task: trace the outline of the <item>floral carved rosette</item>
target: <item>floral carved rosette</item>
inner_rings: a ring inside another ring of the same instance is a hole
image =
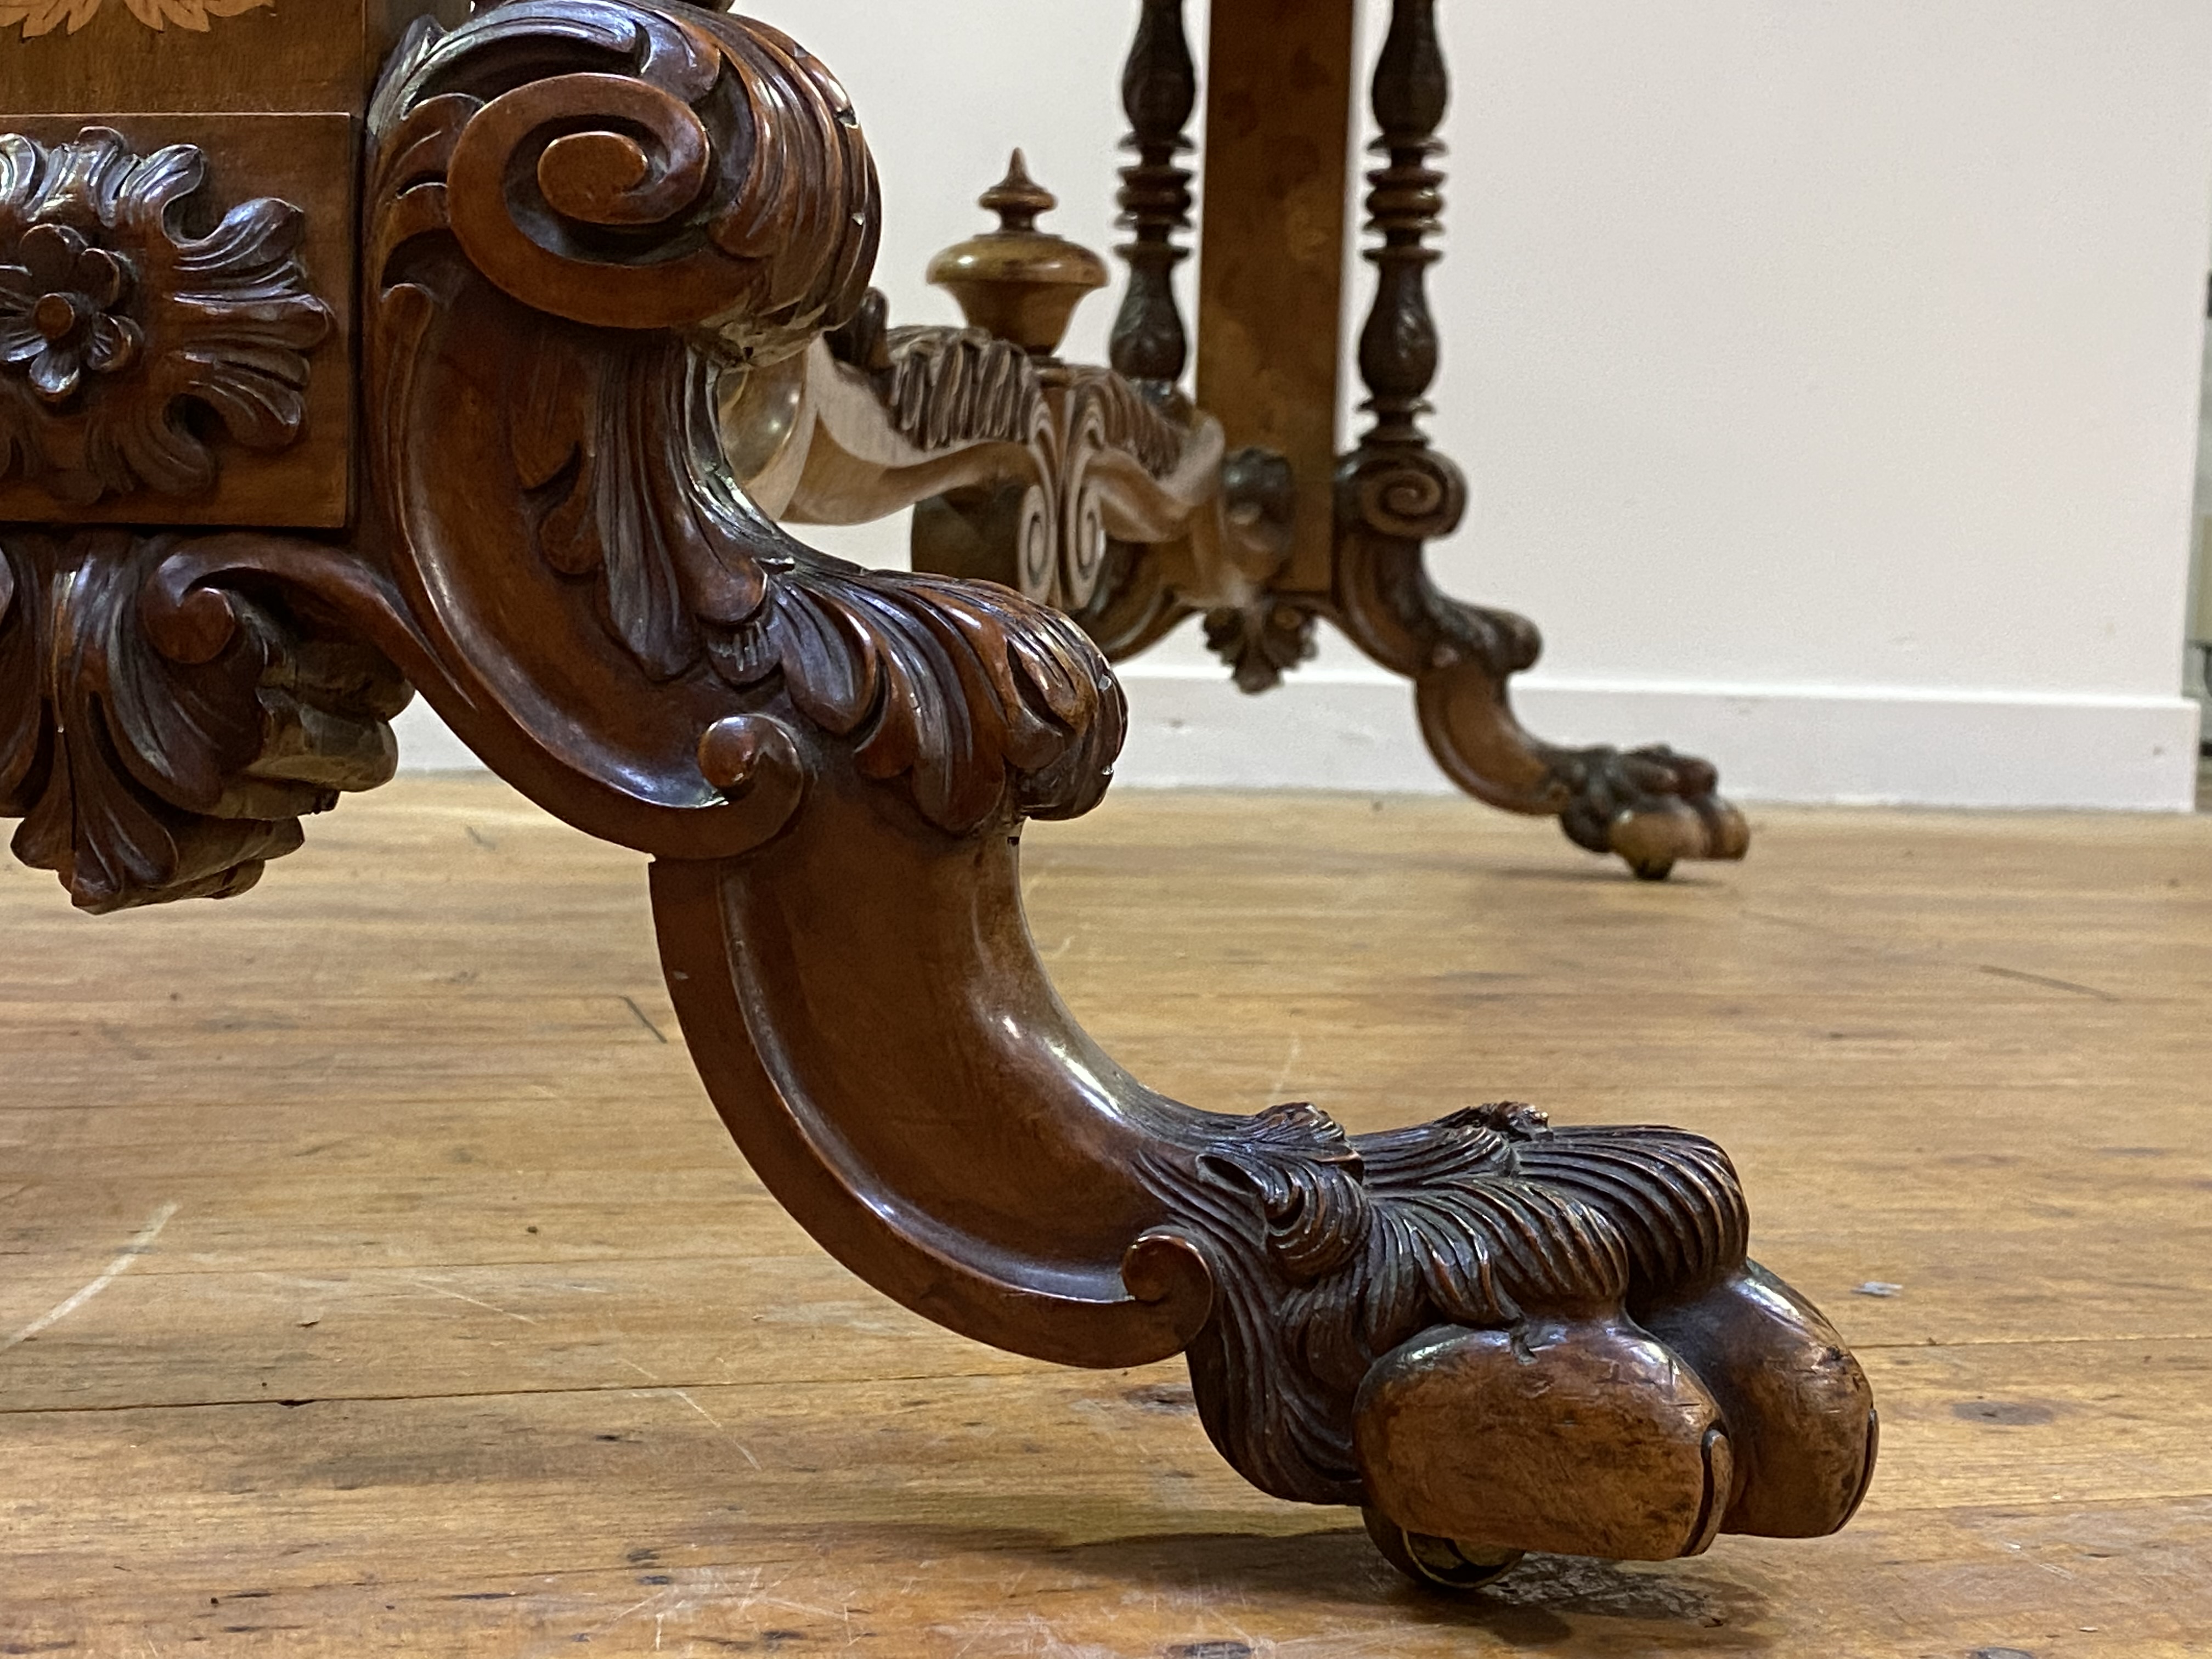
[[[70,505],[140,491],[177,499],[204,495],[216,484],[221,436],[253,452],[278,452],[297,441],[304,426],[309,354],[332,332],[333,313],[312,291],[298,253],[304,223],[296,206],[269,197],[247,201],[222,214],[203,235],[191,231],[213,216],[196,210],[207,163],[197,146],[173,144],[142,159],[111,130],[88,127],[71,143],[46,147],[20,134],[0,134],[0,479],[27,478]]]

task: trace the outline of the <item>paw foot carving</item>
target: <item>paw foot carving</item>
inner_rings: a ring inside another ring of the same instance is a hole
[[[1416,1129],[1352,1138],[1312,1106],[1288,1106],[1189,1146],[1152,1172],[1188,1221],[1158,1231],[1194,1255],[1212,1281],[1214,1313],[1189,1355],[1202,1419],[1223,1455],[1264,1491],[1299,1501],[1360,1504],[1386,1555],[1422,1583],[1466,1589],[1497,1575],[1517,1551],[1660,1560],[1702,1553],[1722,1531],[1811,1537],[1847,1522],[1870,1479],[1875,1445],[1871,1395],[1861,1370],[1818,1312],[1746,1256],[1749,1219],[1733,1166],[1712,1142],[1662,1128],[1557,1128],[1525,1106],[1486,1106]]]
[[[1451,1538],[1465,1551],[1534,1550],[1621,1559],[1668,1559],[1700,1553],[1712,1543],[1734,1489],[1735,1459],[1720,1407],[1702,1382],[1660,1343],[1623,1321],[1530,1321],[1512,1330],[1432,1329],[1382,1358],[1361,1387],[1354,1408],[1355,1440],[1371,1504],[1409,1531]]]
[[[1717,773],[1711,763],[1656,746],[1626,751],[1608,747],[1552,751],[1549,763],[1565,799],[1560,809],[1561,827],[1571,840],[1593,852],[1618,854],[1642,879],[1662,880],[1682,860],[1732,860],[1742,858],[1749,844],[1749,829],[1741,811],[1719,795]]]
[[[1856,1510],[1871,1481],[1879,1444],[1878,1419],[1865,1375],[1828,1322],[1793,1290],[1753,1261],[1701,1295],[1668,1306],[1643,1310],[1638,1322],[1691,1367],[1711,1389],[1731,1428],[1738,1463],[1735,1492],[1722,1524],[1729,1533],[1796,1538],[1824,1536],[1843,1527]]]

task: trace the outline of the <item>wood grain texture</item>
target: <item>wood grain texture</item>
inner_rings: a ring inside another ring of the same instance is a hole
[[[160,112],[357,112],[385,58],[414,17],[434,14],[455,21],[467,9],[454,0],[368,0],[357,5],[329,0],[293,0],[238,12],[238,0],[228,0],[229,16],[209,15],[204,28],[168,21],[158,32],[139,21],[131,0],[65,0],[62,7],[31,0],[27,24],[60,9],[76,21],[28,35],[13,21],[0,26],[0,110],[37,113],[82,110]],[[25,0],[9,0],[0,16],[27,10]],[[188,0],[161,0],[170,10],[190,10]]]
[[[1352,117],[1353,26],[1351,0],[1219,0],[1212,6],[1207,88],[1197,385],[1199,404],[1222,422],[1231,450],[1256,446],[1286,458],[1293,471],[1297,505],[1290,562],[1276,585],[1286,593],[1327,593],[1332,568],[1334,477],[1338,454],[1338,404],[1348,142]]]
[[[0,1342],[91,1284],[167,1204],[179,1206],[144,1254],[61,1321],[0,1352],[0,1646],[93,1656],[228,1655],[878,1653],[888,1656],[1456,1656],[1493,1653],[2145,1656],[2203,1654],[2212,1620],[2212,1127],[2201,1106],[2212,959],[2212,820],[1764,813],[1762,861],[1651,889],[1561,867],[1540,830],[1457,802],[1134,796],[1028,835],[1028,897],[1038,942],[1075,1010],[1128,1063],[1190,1100],[1237,1112],[1304,1094],[1363,1132],[1498,1095],[1531,1097],[1566,1121],[1671,1120],[1729,1145],[1753,1200],[1758,1254],[1824,1304],[1868,1367],[1886,1415],[1883,1471],[1853,1528],[1816,1546],[1727,1536],[1699,1559],[1645,1568],[1540,1557],[1463,1607],[1421,1600],[1358,1540],[1357,1513],[1276,1504],[1241,1484],[1206,1444],[1180,1368],[1068,1375],[956,1340],[843,1275],[770,1202],[728,1145],[674,1036],[642,905],[643,860],[564,831],[495,785],[406,781],[349,807],[244,903],[84,920],[33,872],[0,874]]]

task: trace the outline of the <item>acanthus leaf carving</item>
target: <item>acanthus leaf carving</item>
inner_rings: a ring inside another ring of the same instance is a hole
[[[203,658],[165,650],[147,625],[143,606],[172,560],[190,556],[191,540],[114,531],[67,535],[9,533],[0,539],[0,816],[21,817],[13,849],[24,862],[57,872],[79,907],[97,913],[193,896],[229,896],[254,884],[266,862],[301,845],[301,817],[329,810],[341,791],[371,788],[391,776],[397,754],[387,724],[411,695],[405,683],[375,651],[298,618],[276,594],[224,593],[231,621],[222,645]]]
[[[812,556],[775,586],[777,660],[797,708],[821,729],[853,741],[855,762],[865,777],[907,777],[921,813],[942,830],[969,834],[1009,809],[1031,817],[1068,817],[1087,811],[1103,793],[1127,726],[1121,691],[1095,649],[1065,617],[1000,588],[920,576],[897,580]]]
[[[714,417],[718,375],[769,369],[798,345],[860,313],[877,233],[873,171],[841,88],[801,49],[763,26],[672,7],[522,0],[443,34],[425,27],[404,49],[377,97],[368,209],[370,382],[395,562],[435,623],[443,667],[485,704],[526,709],[538,702],[535,668],[491,682],[512,640],[475,649],[496,605],[470,548],[447,539],[445,512],[512,511],[541,569],[643,683],[622,716],[689,732],[686,754],[733,693],[757,714],[787,708],[872,780],[904,780],[924,819],[957,835],[1009,811],[1077,811],[1102,791],[1122,732],[1119,692],[1097,654],[1067,622],[1008,593],[858,570],[795,544],[744,497],[727,471]],[[629,191],[596,191],[586,160],[611,145],[641,159]],[[558,733],[569,767],[599,765],[568,714]],[[488,179],[533,178],[544,199],[516,205]],[[611,740],[604,781],[620,793],[623,778]],[[493,508],[493,488],[512,489],[512,508]]]
[[[1255,601],[1242,607],[1223,607],[1207,612],[1203,619],[1207,646],[1229,665],[1235,684],[1249,696],[1262,693],[1279,684],[1285,674],[1312,658],[1316,652],[1315,613],[1281,597],[1264,593]]]

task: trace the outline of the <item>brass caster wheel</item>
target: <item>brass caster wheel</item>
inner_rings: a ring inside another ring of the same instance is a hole
[[[1468,1548],[1450,1539],[1407,1531],[1373,1507],[1362,1513],[1368,1534],[1383,1557],[1418,1585],[1432,1591],[1466,1593],[1481,1589],[1502,1578],[1523,1559],[1524,1551]]]

